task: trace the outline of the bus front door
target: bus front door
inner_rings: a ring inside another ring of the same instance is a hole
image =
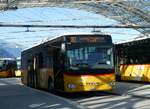
[[[54,81],[55,89],[58,89],[63,90],[63,70],[62,66],[63,68],[62,63],[62,56],[61,49],[59,48],[55,48],[53,54],[54,52],[53,57],[54,67],[53,65],[54,73]]]

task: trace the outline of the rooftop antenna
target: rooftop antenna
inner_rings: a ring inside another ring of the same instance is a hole
[[[27,32],[36,32],[34,30],[30,30],[29,27],[25,27],[28,28],[24,31]]]
[[[28,26],[26,31],[25,29],[25,32],[29,32],[30,31]]]
[[[97,33],[102,33],[101,30],[99,30],[95,28],[92,28],[94,29],[90,32]]]

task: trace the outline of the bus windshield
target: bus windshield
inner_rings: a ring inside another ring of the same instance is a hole
[[[93,46],[81,46],[79,47],[75,47],[71,49],[68,49],[67,52],[67,69],[75,70],[86,69],[104,69],[113,68],[113,58],[112,47]]]

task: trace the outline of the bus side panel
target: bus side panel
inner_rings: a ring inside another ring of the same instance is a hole
[[[48,81],[49,77],[53,77],[53,69],[47,68],[42,68],[38,70],[37,73],[37,78],[36,82],[37,80],[37,85],[39,88],[46,89],[48,88]],[[29,78],[28,75],[29,72],[26,70],[22,70],[22,71],[21,75],[22,73],[21,77],[22,76],[21,80],[22,78],[22,82],[24,85],[28,85],[28,80],[27,79]]]
[[[15,69],[11,68],[12,69],[8,70],[9,74],[9,77],[15,77]]]
[[[108,90],[112,90],[112,88],[114,84],[115,78],[115,74],[105,74],[89,75],[70,75],[64,74],[64,91],[69,92],[75,92],[90,91],[99,91]]]
[[[17,77],[21,77],[21,69],[20,71],[19,69],[15,71],[15,76]]]
[[[27,69],[25,70],[21,70],[21,80],[24,85],[27,85]]]
[[[0,77],[15,77],[15,70],[11,69],[7,69],[9,70],[0,71]]]
[[[147,82],[150,81],[150,74],[149,76],[150,70],[150,64],[144,64],[142,65],[122,65],[120,66],[121,80],[127,80],[131,81],[129,80],[133,81],[131,80],[136,81],[143,81]]]
[[[145,64],[147,65],[142,65],[141,67],[143,70],[142,81],[149,82],[150,82],[150,64]]]
[[[121,80],[132,80],[132,77],[130,76],[132,71],[133,71],[134,67],[131,65],[120,65],[120,72]]]
[[[3,71],[0,71],[0,77],[9,77],[9,71],[7,70]]]
[[[39,69],[38,74],[38,84],[39,88],[46,89],[48,89],[48,81],[49,77],[52,77],[53,79],[53,69],[51,68],[41,68],[43,69]]]

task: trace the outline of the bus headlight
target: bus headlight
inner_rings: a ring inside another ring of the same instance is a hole
[[[68,84],[67,87],[71,89],[77,88],[76,87],[76,85],[74,84]]]
[[[110,87],[111,86],[115,86],[115,82],[113,81],[111,82],[109,82]]]

